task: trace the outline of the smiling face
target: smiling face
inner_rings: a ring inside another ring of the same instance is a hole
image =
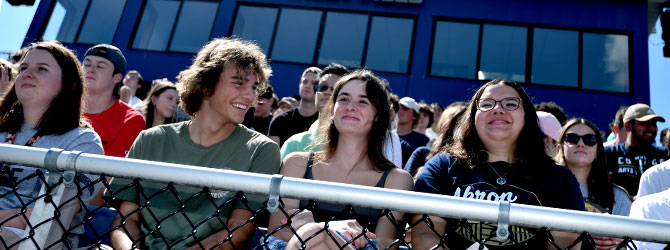
[[[335,126],[341,134],[345,134],[349,133],[354,134],[368,134],[372,126],[376,116],[376,110],[371,102],[367,97],[366,88],[366,83],[360,80],[351,80],[342,87],[336,98],[335,103],[331,110],[331,112]]]
[[[584,140],[580,139],[578,143],[574,144],[568,143],[564,141],[561,146],[567,167],[574,166],[591,166],[595,159],[597,154],[597,145],[589,146],[585,145]],[[591,134],[596,135],[595,131],[588,126],[583,124],[576,124],[570,127],[564,134],[575,134],[581,136]]]
[[[62,88],[62,70],[56,60],[48,51],[39,49],[33,49],[28,52],[19,66],[19,74],[16,80],[15,87],[17,98],[25,107],[33,107],[47,109],[56,96],[58,95]]]
[[[238,124],[242,122],[247,111],[255,101],[256,95],[255,91],[259,84],[254,70],[238,70],[238,68],[230,64],[226,64],[218,80],[213,94],[209,97],[203,100],[203,104],[210,114],[204,114],[209,115],[217,116],[216,119],[223,123],[229,123]]]
[[[487,149],[495,145],[506,144],[515,146],[518,137],[525,124],[524,115],[523,103],[515,110],[511,111],[503,108],[501,103],[497,102],[491,111],[482,111],[478,109],[475,114],[475,125],[477,133],[482,142]],[[509,97],[521,98],[515,89],[503,84],[497,84],[486,87],[478,101],[488,98],[499,101]]]
[[[658,130],[656,122],[658,121],[654,119],[647,121],[634,121],[636,120],[630,122],[631,126],[631,130],[629,134],[632,138],[631,138],[634,145],[639,146],[649,146],[653,144]]]
[[[160,94],[161,95],[151,97],[151,101],[154,103],[155,115],[155,119],[164,119],[170,117],[172,117],[175,113],[178,101],[178,92],[174,89],[167,89]]]

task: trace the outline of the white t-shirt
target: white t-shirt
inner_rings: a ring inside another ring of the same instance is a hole
[[[646,170],[642,175],[640,181],[638,192],[638,197],[640,197],[660,192],[669,188],[670,188],[670,160],[667,161],[652,167]]]
[[[665,191],[659,192],[641,197],[638,197],[636,201],[632,205],[629,217],[634,218],[670,221],[670,189],[666,189]],[[657,249],[664,249],[668,244],[650,242],[634,241],[635,245],[641,250],[650,249],[648,250]]]
[[[128,105],[132,107],[132,108],[137,110],[140,111],[142,110],[142,100],[140,99],[136,96],[132,96],[132,97]]]

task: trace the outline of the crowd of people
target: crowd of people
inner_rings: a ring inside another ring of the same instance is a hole
[[[189,67],[178,74],[176,83],[161,78],[147,82],[137,70],[127,70],[124,54],[114,45],[100,44],[87,49],[82,62],[66,47],[55,41],[38,42],[23,48],[11,57],[13,62],[0,60],[0,135],[5,143],[45,148],[58,148],[105,155],[293,177],[429,193],[482,200],[497,201],[670,221],[670,132],[662,130],[660,147],[656,145],[657,123],[666,121],[643,103],[620,107],[606,135],[586,118],[572,118],[553,101],[534,105],[521,84],[505,80],[493,80],[479,87],[470,100],[451,103],[444,108],[439,102],[430,104],[393,94],[388,82],[367,69],[350,69],[334,62],[323,68],[308,67],[298,79],[298,96],[278,98],[268,80],[273,73],[265,55],[255,43],[234,38],[216,38],[205,44]],[[387,247],[403,234],[407,222],[415,224],[408,236],[414,249],[428,249],[441,244],[452,249],[465,249],[482,244],[491,249],[547,249],[547,237],[537,229],[513,226],[511,238],[501,243],[495,236],[495,225],[477,221],[408,214],[395,210],[382,217],[382,210],[353,206],[353,212],[343,217],[340,212],[347,206],[317,201],[282,199],[282,209],[288,213],[272,213],[265,222],[270,236],[253,243],[254,225],[248,222],[267,197],[247,193],[245,202],[234,199],[236,193],[211,189],[208,195],[195,195],[203,189],[174,185],[180,196],[161,191],[166,184],[108,177],[107,191],[100,182],[83,191],[79,203],[71,203],[64,214],[82,222],[87,210],[77,206],[102,206],[111,211],[95,225],[112,232],[101,242],[114,249],[200,249],[219,245],[225,249],[264,243],[268,249],[335,249],[349,241],[355,249],[377,249]],[[0,237],[6,246],[21,239],[42,185],[38,177],[47,170],[2,163],[0,182]],[[551,231],[553,242],[564,250],[576,240],[579,234]],[[91,242],[84,240],[83,225],[71,231],[64,243],[71,249]],[[624,240],[591,235],[598,249],[612,249]],[[662,249],[666,244],[636,242],[647,249]],[[96,176],[80,174],[77,183],[91,183]],[[185,206],[179,197],[192,197]],[[170,216],[177,210],[185,216]],[[219,220],[207,219],[215,214]],[[314,235],[307,243],[301,241]]]

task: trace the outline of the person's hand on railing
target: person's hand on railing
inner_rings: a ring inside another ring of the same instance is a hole
[[[592,235],[593,241],[594,239],[596,249],[600,249],[598,250],[605,249],[612,249],[617,247],[623,240],[624,239],[602,236],[598,236]]]

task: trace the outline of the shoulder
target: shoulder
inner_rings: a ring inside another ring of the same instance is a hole
[[[389,188],[405,190],[412,190],[414,185],[414,181],[412,177],[408,172],[403,170],[399,168],[393,167],[387,177],[385,188]]]
[[[630,201],[632,202],[631,196],[627,191],[626,189],[618,185],[614,184],[612,184],[613,188],[613,192],[615,196],[624,197],[625,197]]]
[[[276,147],[278,151],[279,149],[277,144],[266,136],[256,131],[251,130],[240,124],[239,123],[235,129],[234,133],[237,133],[237,136],[240,136],[242,141],[245,141],[247,145],[254,147]]]
[[[623,144],[611,144],[604,147],[604,151],[607,153],[615,153],[621,151],[621,147],[625,144],[621,143]]]
[[[309,158],[310,152],[294,152],[289,154],[284,158],[281,169],[281,174],[292,177],[302,177],[308,162]]]
[[[149,140],[159,138],[167,138],[179,136],[177,135],[181,133],[183,127],[187,125],[187,121],[183,122],[169,124],[166,124],[157,126],[141,131],[138,137],[138,140],[142,139],[143,140]]]
[[[291,110],[290,110],[281,114],[274,116],[273,116],[272,120],[273,122],[279,120],[279,121],[283,120],[288,119],[294,116],[294,115],[297,110],[298,109],[293,109]]]
[[[59,136],[60,140],[64,140],[66,147],[63,149],[70,150],[82,150],[83,152],[90,153],[100,154],[104,153],[101,140],[99,136],[93,129],[77,127]]]

